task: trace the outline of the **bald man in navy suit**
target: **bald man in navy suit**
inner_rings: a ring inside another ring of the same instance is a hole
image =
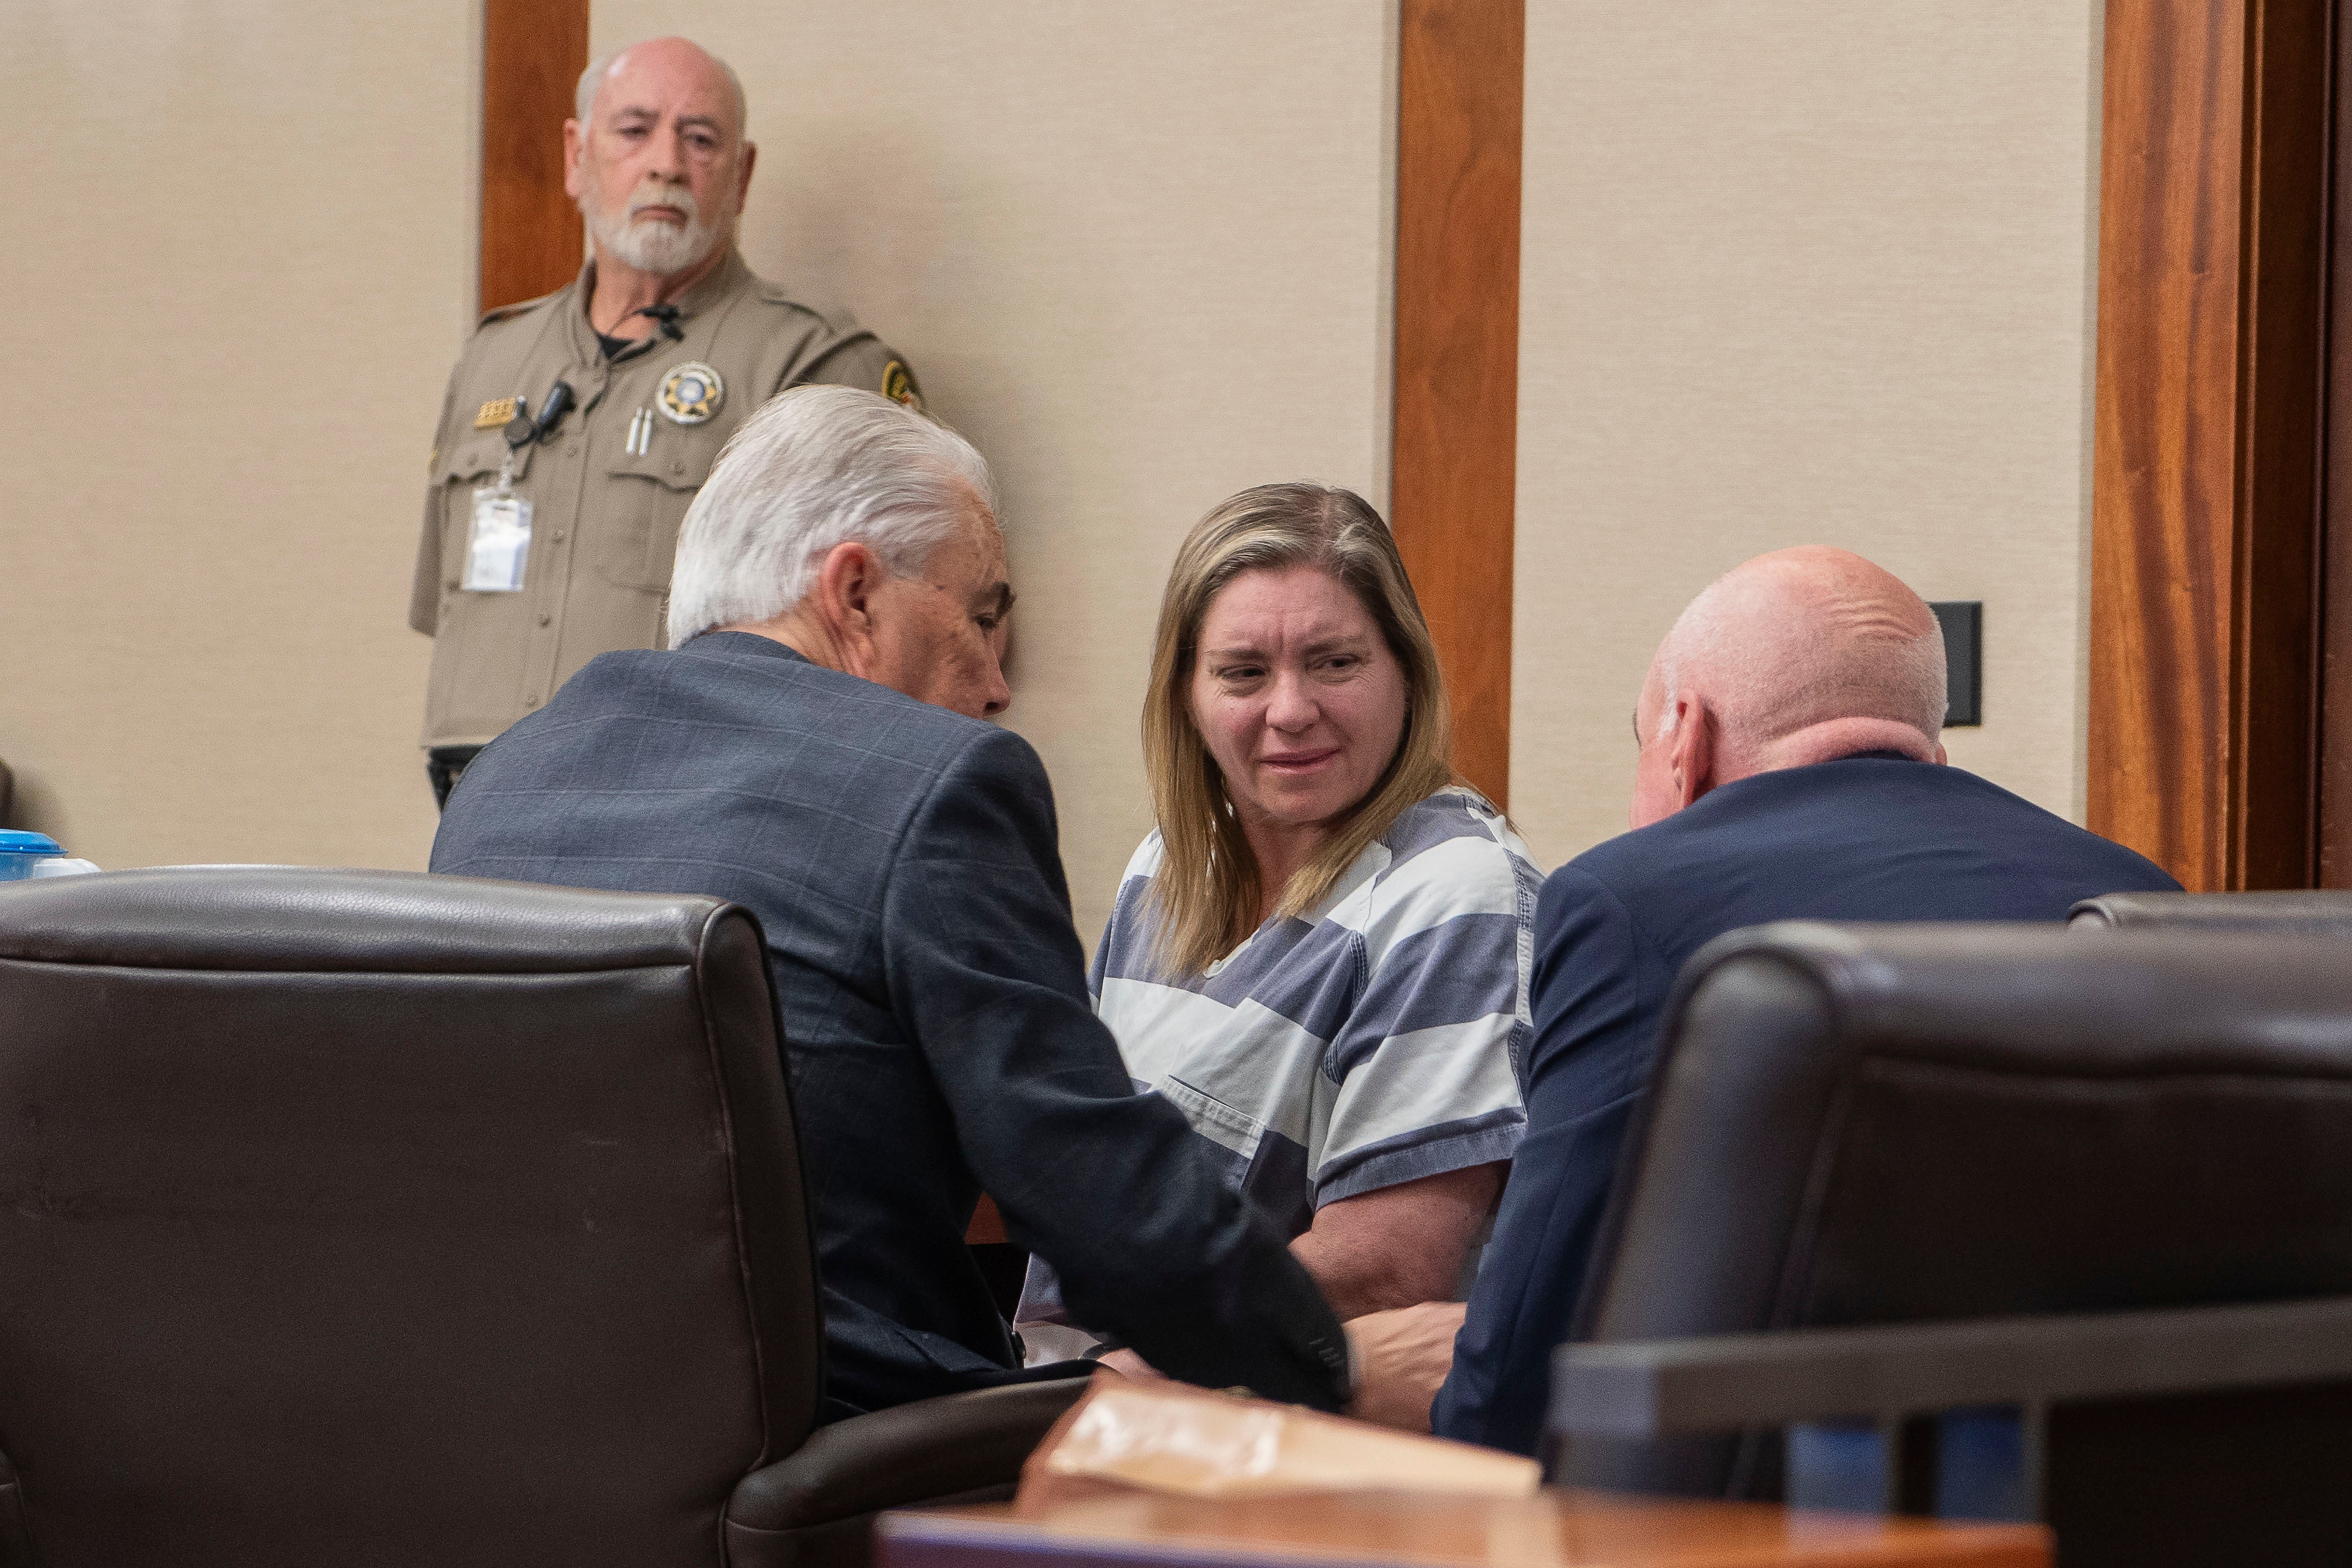
[[[1723,577],[1696,599],[1661,645],[1638,698],[1633,831],[1591,849],[1552,875],[1539,898],[1531,1000],[1535,1035],[1521,1068],[1528,1119],[1433,1421],[1441,1435],[1532,1454],[1541,1434],[1551,1350],[1570,1337],[1624,1134],[1646,1092],[1661,1012],[1682,963],[1717,934],[1773,920],[2063,921],[2075,900],[2116,890],[2177,890],[2178,882],[2152,863],[1948,763],[1938,737],[1946,704],[1943,638],[1928,607],[1893,574],[1846,551],[1807,547],[1759,557]]]

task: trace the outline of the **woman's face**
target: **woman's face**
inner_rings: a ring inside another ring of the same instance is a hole
[[[1397,752],[1407,715],[1405,675],[1371,616],[1353,593],[1318,568],[1299,567],[1247,571],[1229,583],[1210,603],[1201,624],[1190,696],[1192,715],[1244,826],[1296,826],[1327,824],[1367,797]]]

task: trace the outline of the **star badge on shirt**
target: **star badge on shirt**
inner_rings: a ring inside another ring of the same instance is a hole
[[[671,368],[659,388],[657,402],[662,413],[679,426],[699,425],[712,418],[723,405],[725,392],[723,380],[715,369],[701,362],[685,362]]]

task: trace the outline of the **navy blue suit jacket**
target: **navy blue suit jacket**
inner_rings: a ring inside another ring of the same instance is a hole
[[[1092,1014],[1061,865],[1050,788],[1038,757],[1021,737],[812,663],[777,642],[748,633],[714,633],[676,650],[606,653],[480,753],[452,796],[431,856],[434,871],[610,889],[712,894],[749,907],[761,920],[780,997],[789,1079],[812,1192],[826,1322],[827,1419],[1013,1378],[1017,1363],[1010,1335],[962,1239],[984,1183],[1016,1239],[1054,1264],[1080,1318],[1119,1335],[1175,1376],[1331,1407],[1342,1394],[1347,1356],[1336,1320],[1278,1234],[1228,1191],[1172,1105],[1135,1092],[1113,1038]]]
[[[2151,862],[1958,768],[1874,753],[1757,775],[1717,788],[1676,815],[1596,847],[1551,875],[1539,896],[1531,999],[1535,1036],[1522,1068],[1528,1120],[1474,1290],[1452,1373],[1433,1407],[1434,1428],[1444,1436],[1533,1454],[1545,1414],[1550,1351],[1568,1338],[1625,1133],[1650,1077],[1661,1013],[1682,964],[1706,942],[1729,930],[1791,918],[1850,921],[2063,921],[2075,900],[2111,891],[2177,889],[2177,882]]]

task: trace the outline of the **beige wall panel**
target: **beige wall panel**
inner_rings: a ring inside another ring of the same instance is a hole
[[[1159,595],[1178,539],[1210,505],[1247,484],[1307,477],[1349,486],[1385,504],[1393,16],[1387,0],[1307,0],[1273,7],[1233,0],[1128,6],[1061,0],[1011,5],[946,0],[711,0],[687,10],[649,0],[595,0],[592,40],[597,54],[682,26],[744,78],[760,158],[743,242],[754,269],[814,299],[844,302],[913,362],[932,409],[976,440],[998,472],[1020,605],[1009,724],[1036,743],[1053,776],[1079,930],[1097,937],[1126,858],[1150,824],[1137,722]]]
[[[2077,821],[2082,812],[2099,16],[2097,0],[1816,0],[1765,6],[1735,0],[1643,6],[1614,0],[1530,0],[1528,21],[1512,806],[1547,864],[1623,829],[1633,754],[1628,718],[1650,653],[1681,606],[1709,580],[1752,553],[1821,542],[1868,553],[1931,598],[1984,601],[1984,728],[1946,731],[1953,760]]]
[[[404,626],[406,591],[430,435],[471,291],[476,11],[469,0],[345,6],[248,0],[229,6],[163,0],[13,5],[0,82],[16,130],[14,183],[40,198],[0,226],[17,371],[0,391],[10,479],[0,499],[0,754],[19,774],[18,818],[108,866],[230,859],[422,867],[435,820],[415,744],[429,644]]]

